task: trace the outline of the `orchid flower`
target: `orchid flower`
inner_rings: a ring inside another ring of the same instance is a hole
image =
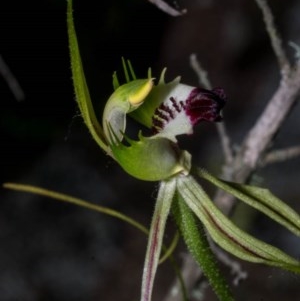
[[[159,182],[159,189],[151,225],[142,278],[141,301],[150,301],[161,249],[166,222],[171,210],[189,249],[207,276],[220,300],[233,300],[229,289],[220,276],[206,239],[206,233],[198,227],[199,221],[215,243],[230,253],[240,258],[251,262],[267,264],[300,273],[300,263],[282,251],[251,236],[238,227],[218,209],[196,179],[197,176],[232,194],[239,199],[267,215],[297,235],[300,235],[300,216],[293,210],[266,189],[219,180],[203,169],[192,168],[190,153],[179,148],[176,136],[186,134],[191,136],[194,127],[202,121],[215,122],[222,120],[220,113],[226,102],[226,97],[222,88],[207,90],[182,84],[179,77],[170,82],[165,82],[165,68],[156,85],[150,69],[146,78],[137,79],[130,62],[123,61],[126,83],[121,84],[116,73],[112,74],[114,91],[108,99],[100,122],[93,108],[84,74],[72,16],[72,0],[68,0],[68,28],[72,71],[76,98],[82,117],[92,136],[103,151],[110,156],[130,175],[141,180]],[[126,121],[128,116],[150,129],[151,135],[144,136],[141,130],[138,134],[138,140],[134,140],[126,135]]]

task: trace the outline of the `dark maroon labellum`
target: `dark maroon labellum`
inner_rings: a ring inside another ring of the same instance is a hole
[[[211,90],[207,90],[202,88],[194,88],[191,92],[187,99],[184,103],[184,109],[186,113],[189,117],[193,125],[195,125],[203,120],[213,122],[222,120],[220,113],[221,110],[224,106],[226,102],[226,96],[224,90],[221,88],[215,88]]]

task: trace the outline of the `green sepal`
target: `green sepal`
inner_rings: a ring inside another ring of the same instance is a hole
[[[123,169],[132,176],[142,180],[151,181],[158,181],[167,179],[179,173],[188,174],[191,166],[191,157],[188,152],[180,150],[176,144],[165,138],[151,138],[143,137],[140,132],[139,137],[140,140],[136,141],[130,139],[126,137],[125,138],[130,145],[126,146],[118,141],[116,136],[114,137],[115,141],[111,146],[111,149],[114,157]]]
[[[157,198],[151,224],[144,266],[143,273],[142,282],[141,297],[140,301],[151,301],[151,297],[156,273],[159,261],[159,257],[161,252],[163,237],[165,230],[166,223],[169,213],[173,199],[176,188],[176,180],[177,179],[173,178],[166,181],[161,181],[160,184]]]
[[[72,0],[68,0],[67,17],[68,33],[72,75],[76,99],[83,119],[91,134],[93,138],[102,149],[106,152],[108,152],[108,148],[106,140],[102,129],[96,117],[93,107],[85,77],[83,68],[74,25],[73,17]]]
[[[197,169],[197,174],[202,178],[210,182],[221,189],[226,191],[247,204],[256,209],[262,212],[295,234],[295,235],[300,236],[300,215],[294,210],[274,195],[267,189],[254,186],[246,185],[225,181],[217,178],[212,175],[203,169]]]
[[[182,197],[190,208],[202,222],[213,239],[217,244],[230,253],[244,260],[257,263],[261,263],[282,268],[293,272],[300,273],[300,262],[278,249],[268,244],[257,239],[240,229],[217,208],[199,184],[195,180],[192,176],[181,176],[177,178],[178,192]]]
[[[210,284],[218,297],[220,301],[233,301],[234,299],[226,282],[220,271],[213,253],[207,240],[203,225],[196,221],[194,214],[191,211],[180,194],[176,193],[172,206],[172,213],[188,248],[190,252],[203,271],[203,272],[208,279]]]

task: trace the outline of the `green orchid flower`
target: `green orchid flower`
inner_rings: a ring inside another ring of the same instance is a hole
[[[164,77],[166,69],[162,73],[156,85],[150,69],[147,78],[137,79],[130,62],[123,61],[126,83],[120,84],[117,74],[113,73],[113,83],[114,91],[108,99],[100,123],[93,108],[84,74],[72,16],[72,0],[68,0],[68,27],[71,63],[76,99],[83,119],[96,143],[124,169],[128,174],[141,180],[150,181],[159,181],[159,190],[151,225],[142,278],[141,301],[150,301],[161,249],[166,222],[171,210],[188,247],[208,278],[220,300],[234,300],[219,272],[206,238],[206,233],[198,227],[199,221],[216,244],[232,254],[244,260],[271,265],[295,272],[300,273],[300,262],[280,250],[253,237],[239,228],[217,208],[195,178],[199,177],[228,192],[267,215],[297,235],[300,235],[300,216],[293,210],[266,189],[223,181],[211,175],[206,170],[191,168],[191,156],[187,151],[179,149],[176,136],[184,134],[193,134],[193,128],[202,121],[214,122],[221,121],[220,113],[226,102],[226,97],[222,88],[207,90],[182,84],[179,77],[166,84]],[[145,137],[140,131],[136,141],[126,135],[126,121],[129,116],[148,129],[152,134]]]

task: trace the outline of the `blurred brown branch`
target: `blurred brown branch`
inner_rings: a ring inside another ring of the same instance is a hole
[[[260,164],[261,167],[271,164],[286,161],[286,160],[295,158],[299,156],[300,156],[300,146],[293,146],[295,147],[290,147],[285,149],[279,150],[275,150],[271,152],[270,152],[265,156]]]
[[[255,0],[262,12],[267,32],[268,32],[273,50],[277,58],[279,66],[281,73],[283,76],[286,74],[290,73],[290,69],[291,69],[290,63],[287,58],[286,54],[283,47],[282,46],[282,41],[277,32],[276,25],[275,27],[274,21],[274,17],[270,8],[266,0]]]

